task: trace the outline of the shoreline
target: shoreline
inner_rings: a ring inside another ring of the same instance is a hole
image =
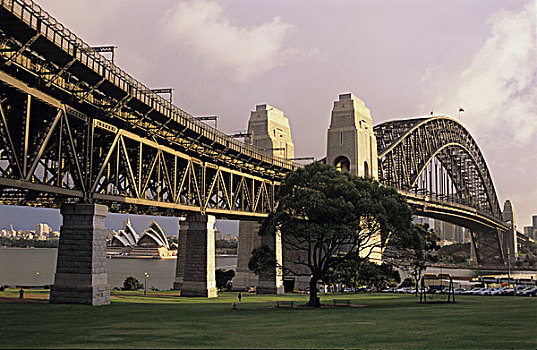
[[[107,254],[107,258],[112,259],[141,259],[162,260],[176,260],[177,256],[164,257],[160,257],[151,255],[129,255],[111,254]],[[234,254],[215,254],[215,258],[218,257],[223,258],[221,257],[237,258],[237,254],[233,255]]]
[[[28,250],[45,249],[58,249],[58,247],[12,247],[0,246],[0,249],[11,250]]]

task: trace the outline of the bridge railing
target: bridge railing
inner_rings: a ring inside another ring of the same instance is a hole
[[[298,167],[293,161],[273,155],[232,138],[218,130],[194,118],[186,112],[152,91],[146,86],[115,65],[109,60],[94,50],[87,44],[51,16],[38,5],[30,0],[0,0],[0,5],[67,53],[110,82],[164,116],[171,119],[181,125],[222,145],[227,148],[243,154],[249,157],[278,167],[292,170]]]
[[[416,193],[403,190],[398,190],[399,193],[403,195],[408,199],[422,200],[429,203],[447,206],[461,210],[474,213],[493,222],[502,223],[507,228],[507,224],[500,218],[496,217],[490,213],[471,206],[468,204],[461,201],[456,201],[446,200],[425,195],[416,194]]]

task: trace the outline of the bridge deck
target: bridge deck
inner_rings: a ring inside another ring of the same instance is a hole
[[[0,0],[0,28],[7,36],[2,42],[3,55],[7,60],[6,71],[13,73],[19,68],[25,69],[27,74],[17,74],[17,76],[32,85],[41,79],[47,80],[40,88],[64,103],[72,105],[88,115],[104,115],[106,121],[120,128],[131,128],[145,137],[156,137],[173,146],[189,153],[193,153],[213,162],[227,165],[232,164],[241,170],[281,178],[283,173],[295,169],[297,165],[292,161],[277,157],[232,138],[193,117],[188,113],[153,92],[146,86],[116,66],[67,29],[31,0]]]

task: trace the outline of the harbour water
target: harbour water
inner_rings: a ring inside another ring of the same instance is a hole
[[[56,264],[57,249],[9,248],[0,250],[0,285],[7,285],[40,286],[53,284]],[[154,287],[161,290],[171,289],[174,281],[176,260],[144,259],[129,259],[117,258],[115,259],[107,259],[108,279],[111,288],[121,287],[126,277],[133,276],[144,283],[144,271],[150,275],[147,281],[148,288]],[[507,271],[497,270],[484,270],[445,268],[435,267],[427,269],[426,273],[447,273],[457,277],[473,277],[487,275],[507,274]],[[237,256],[224,257],[218,256],[216,260],[216,268],[236,269]],[[524,271],[523,274],[536,274],[536,271]],[[402,274],[402,278],[407,277]]]
[[[0,249],[0,285],[7,285],[40,286],[53,284],[56,264],[57,250],[53,248],[45,249],[7,248],[9,249]],[[111,288],[121,287],[126,277],[134,276],[144,284],[144,272],[148,273],[147,285],[148,289],[153,287],[163,290],[172,288],[175,275],[176,260],[144,259],[106,259],[108,272],[108,282]],[[216,268],[236,269],[237,260],[236,256],[216,257]]]

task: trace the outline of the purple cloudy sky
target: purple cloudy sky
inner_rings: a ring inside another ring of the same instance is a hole
[[[41,6],[90,45],[117,45],[116,63],[134,77],[152,87],[174,87],[174,103],[195,115],[219,115],[219,129],[229,133],[245,129],[250,112],[257,104],[268,103],[282,109],[290,119],[296,156],[324,157],[331,108],[339,93],[352,92],[364,100],[371,111],[375,124],[388,120],[428,115],[431,110],[456,117],[459,105],[466,109],[461,119],[477,141],[487,161],[501,202],[511,198],[516,209],[518,229],[530,223],[531,215],[537,214],[537,61],[536,0],[331,0],[214,1],[208,0],[181,1],[37,0]]]

